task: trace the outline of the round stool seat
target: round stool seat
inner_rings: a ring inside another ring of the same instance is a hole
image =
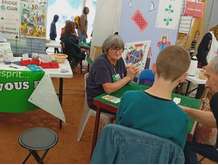
[[[43,128],[37,127],[39,128],[33,128],[26,130],[23,134],[19,136],[19,139],[18,139],[21,146],[29,150],[46,150],[51,148],[55,145],[56,145],[58,141],[58,137],[56,133],[52,130],[47,128]]]

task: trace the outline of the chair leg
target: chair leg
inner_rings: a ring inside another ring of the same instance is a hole
[[[80,125],[78,132],[77,139],[78,143],[80,141],[82,136],[87,123],[90,116],[90,110],[86,110],[88,111],[85,111],[83,115],[81,120]]]
[[[80,72],[82,75],[82,59],[80,62]]]

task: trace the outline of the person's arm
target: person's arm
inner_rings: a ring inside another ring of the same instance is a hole
[[[103,86],[104,91],[109,94],[116,91],[126,85],[131,79],[129,76],[127,76],[122,79],[112,83],[104,83]]]
[[[216,120],[212,112],[207,111],[195,110],[188,109],[184,109],[185,112],[188,113],[189,116],[195,120],[201,123],[206,126],[210,127],[215,128],[217,127],[216,122]]]
[[[123,78],[115,82],[111,83],[104,83],[103,86],[104,91],[109,94],[116,91],[124,86],[130,81],[134,79],[134,78],[138,72],[139,71],[137,67],[131,66],[130,65],[127,69],[127,75]]]

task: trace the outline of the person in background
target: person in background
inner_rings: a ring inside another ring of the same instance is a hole
[[[211,59],[218,54],[217,53],[218,46],[216,38],[213,33],[214,32],[207,32],[203,37],[199,45],[197,55],[196,55],[198,62],[198,68],[202,68],[207,65],[210,60]],[[196,98],[201,98],[202,95],[204,91],[205,87],[205,85],[200,84],[198,87],[196,95]]]
[[[75,32],[75,27],[73,22],[71,21],[66,21],[66,23],[64,31],[60,39],[62,43],[63,50],[63,54],[64,53],[68,55],[68,59],[70,63],[72,69],[73,69],[77,66],[79,62],[85,58],[85,54],[81,52],[79,44],[79,39]]]
[[[50,26],[50,32],[49,37],[50,35],[50,40],[55,40],[57,36],[56,26],[57,20],[58,22],[59,16],[58,15],[54,15],[53,20]],[[57,49],[56,47],[54,51],[57,53],[59,53],[58,47]]]
[[[66,20],[65,23],[64,27],[61,28],[61,36],[60,34],[61,38],[63,34],[64,34],[66,25],[67,24],[72,21],[68,20]],[[76,34],[76,33],[75,32],[75,34]]]
[[[109,94],[118,90],[134,79],[134,78],[138,72],[138,68],[137,68],[132,65],[128,66],[128,68],[125,67],[125,64],[122,58],[122,53],[124,49],[124,43],[122,39],[119,35],[110,35],[104,42],[102,47],[103,53],[103,54],[98,57],[93,63],[87,79],[87,85],[86,89],[87,95],[87,101],[90,108],[95,109],[96,109],[95,105],[93,103],[93,98],[103,93],[107,93]]]
[[[171,140],[182,148],[184,147],[186,141],[188,121],[188,117],[182,110],[171,98],[172,93],[174,88],[181,82],[185,81],[190,62],[190,57],[187,51],[181,47],[177,46],[169,46],[161,51],[156,61],[152,68],[155,73],[155,80],[152,86],[148,89],[144,91],[132,91],[126,92],[123,96],[119,105],[118,111],[116,115],[116,123],[122,125],[147,132],[157,136]]]
[[[212,97],[210,101],[210,107],[211,111],[198,110],[184,109],[184,110],[189,116],[203,125],[213,128],[218,128],[218,55],[211,60],[207,66],[205,66],[205,75],[207,78],[206,86],[207,86],[212,94]],[[190,145],[195,146],[195,144],[191,143],[192,144],[188,144],[185,151],[186,161],[188,163],[198,163],[196,159],[196,155],[191,155],[195,152]],[[196,147],[192,147],[195,148],[197,148]]]
[[[88,37],[87,32],[88,27],[88,23],[87,16],[89,12],[89,8],[88,7],[84,7],[83,10],[82,15],[80,17],[79,22],[78,33],[80,42],[86,42],[86,38]]]
[[[193,57],[195,55],[196,51],[196,47],[198,43],[200,35],[200,32],[198,31],[196,31],[194,37],[193,42],[192,40],[191,46],[189,52],[190,52],[190,56]]]
[[[201,68],[207,65],[208,61],[207,63],[207,56],[211,46],[212,40],[212,34],[209,32],[205,34],[202,39],[199,45],[196,56],[198,61],[198,67]]]

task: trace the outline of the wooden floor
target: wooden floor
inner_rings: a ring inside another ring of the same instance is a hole
[[[59,142],[53,149],[49,151],[45,159],[45,163],[89,163],[89,156],[90,152],[94,118],[91,118],[88,123],[88,125],[80,142],[76,141],[77,132],[79,125],[80,120],[83,110],[82,111],[84,96],[83,79],[83,75],[77,74],[71,79],[64,79],[64,87],[63,108],[66,118],[66,122],[61,130],[59,128],[59,123],[57,119],[51,115],[41,110],[26,113],[18,114],[12,114],[0,113],[0,163],[21,163],[27,154],[28,153],[24,148],[20,147],[17,140],[19,135],[25,130],[32,127],[47,127],[52,129],[58,133],[59,137]],[[36,163],[32,158],[26,163]],[[55,86],[58,86],[58,79],[55,79],[54,82]]]
[[[64,87],[63,108],[66,118],[66,122],[61,130],[59,128],[59,123],[57,119],[51,115],[41,110],[26,113],[18,114],[12,114],[0,113],[0,162],[5,164],[10,163],[21,163],[24,159],[28,153],[24,148],[20,147],[17,140],[19,135],[25,130],[29,128],[36,127],[47,127],[52,129],[58,133],[59,137],[59,142],[53,149],[49,151],[45,159],[45,163],[62,163],[60,164],[69,163],[89,163],[89,156],[91,147],[91,143],[92,135],[94,124],[94,118],[92,118],[88,121],[88,125],[85,130],[85,131],[80,143],[76,141],[77,133],[81,116],[83,111],[84,92],[83,75],[77,74],[71,79],[64,79]],[[27,163],[36,163],[34,159],[31,157]],[[57,88],[58,85],[58,79],[54,79],[54,83]],[[206,160],[205,163],[213,163],[210,161]]]

